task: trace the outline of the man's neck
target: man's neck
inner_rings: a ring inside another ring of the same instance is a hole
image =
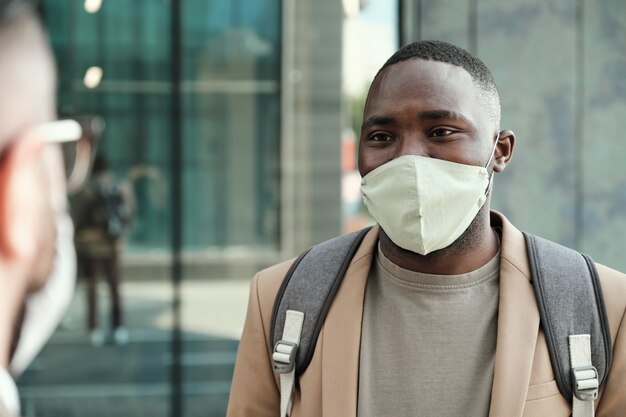
[[[421,255],[401,248],[394,243],[381,228],[379,234],[380,247],[384,255],[393,263],[405,269],[429,274],[444,275],[455,275],[470,272],[479,268],[484,265],[496,255],[499,249],[499,240],[490,225],[489,216],[489,210],[481,210],[476,218],[464,235],[448,247],[425,255]]]

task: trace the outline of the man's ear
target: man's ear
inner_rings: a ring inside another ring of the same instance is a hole
[[[29,134],[13,142],[6,151],[0,170],[0,258],[18,260],[33,260],[37,255],[37,230],[41,223],[37,216],[42,212],[40,208],[44,197],[37,177],[41,175],[41,153],[43,149],[43,144],[35,134]]]
[[[500,133],[498,143],[494,155],[494,164],[493,168],[495,172],[501,172],[505,170],[509,163],[512,157],[515,141],[515,134],[510,130],[501,130]]]

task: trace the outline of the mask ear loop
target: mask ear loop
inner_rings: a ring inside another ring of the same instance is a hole
[[[498,142],[499,142],[500,132],[498,132],[490,157],[485,167],[487,170],[492,161],[494,157]],[[489,182],[489,183],[485,191],[485,195],[487,195],[492,185],[493,181],[493,176],[494,172],[493,169],[490,175]]]

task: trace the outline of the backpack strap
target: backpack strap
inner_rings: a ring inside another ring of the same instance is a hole
[[[286,405],[287,412],[283,414],[283,403],[290,401],[294,388],[283,387],[283,375],[287,375],[287,380],[294,379],[305,371],[312,358],[317,340],[326,316],[347,269],[365,235],[372,227],[368,227],[359,231],[335,238],[312,247],[299,256],[288,271],[278,293],[274,304],[270,330],[270,340],[274,343],[273,359],[274,371],[281,374],[281,416],[288,415],[290,406]],[[297,340],[288,336],[296,321],[295,317],[301,317],[301,334]]]
[[[591,355],[590,334],[583,334],[581,335],[570,335],[569,339],[570,363],[572,370],[574,396],[572,399],[572,417],[594,417],[594,400],[597,398],[599,385],[598,372],[591,362]]]
[[[593,416],[593,401],[597,398],[599,385],[606,379],[612,358],[612,347],[609,326],[601,287],[596,268],[590,257],[550,241],[524,233],[534,289],[553,370],[559,390],[565,398],[572,401],[574,416]]]
[[[281,397],[280,406],[280,417],[286,417],[291,411],[293,390],[295,383],[295,370],[292,365],[301,337],[302,328],[304,320],[304,313],[297,311],[287,310],[285,324],[281,340],[276,343],[273,355],[273,360],[275,368],[280,367],[288,372],[280,372],[280,393]]]

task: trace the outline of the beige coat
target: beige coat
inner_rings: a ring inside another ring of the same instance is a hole
[[[571,412],[570,406],[560,394],[555,381],[533,291],[523,235],[502,215],[494,212],[491,223],[502,225],[499,314],[494,376],[489,417],[568,417]],[[352,261],[326,318],[310,366],[300,377],[295,394],[292,417],[356,417],[362,316],[366,283],[374,252],[377,246],[378,228],[376,227],[367,234]],[[253,279],[246,321],[237,357],[227,417],[275,417],[279,415],[279,383],[272,370],[271,358],[270,323],[275,296],[292,260],[259,272]],[[625,417],[626,411],[626,275],[601,265],[597,265],[604,294],[612,340],[614,344],[614,356],[610,374],[596,402],[598,417]]]

